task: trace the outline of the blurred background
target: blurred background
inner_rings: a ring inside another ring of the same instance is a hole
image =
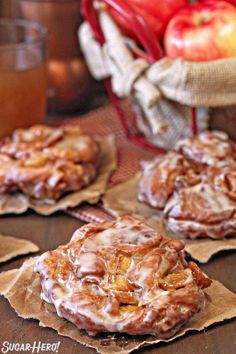
[[[0,0],[0,18],[18,18],[25,19],[37,22],[47,27],[49,32],[48,39],[47,67],[48,71],[48,113],[49,117],[57,118],[66,114],[84,113],[92,109],[103,105],[108,101],[102,83],[96,83],[91,77],[81,53],[78,42],[77,35],[78,28],[82,21],[82,17],[80,11],[80,0]]]
[[[18,18],[25,19],[37,22],[46,26],[49,32],[48,43],[47,63],[48,81],[48,109],[47,120],[63,119],[70,115],[78,115],[89,111],[106,104],[109,102],[102,82],[96,82],[91,78],[79,47],[77,35],[78,28],[82,21],[82,17],[80,11],[80,0],[0,0],[0,18]],[[210,126],[215,129],[224,129],[234,138],[236,138],[235,126],[236,106],[210,110]],[[226,128],[221,116],[225,116],[227,121],[227,126]]]

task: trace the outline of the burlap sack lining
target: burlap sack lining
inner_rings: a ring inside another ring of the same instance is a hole
[[[228,106],[236,103],[236,58],[229,58],[208,62],[200,62],[196,63],[192,62],[188,62],[181,59],[172,60],[167,58],[164,58],[151,66],[147,73],[147,77],[153,84],[159,88],[164,97],[185,105],[200,107],[213,107]]]

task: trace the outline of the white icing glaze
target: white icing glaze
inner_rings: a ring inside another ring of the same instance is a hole
[[[200,201],[202,196],[203,200],[207,203],[206,208],[212,210],[212,212],[219,213],[226,210],[236,210],[236,203],[233,203],[223,193],[219,193],[214,190],[209,184],[203,183],[201,183],[189,189],[190,195],[190,199],[191,197],[191,193],[198,195],[200,195]],[[202,204],[200,204],[199,207],[202,208]]]
[[[231,216],[232,212],[236,211],[236,203],[231,200],[224,194],[218,191],[216,191],[208,184],[203,182],[196,185],[192,187],[184,188],[177,192],[171,197],[166,205],[164,210],[164,214],[168,217],[176,217],[183,220],[185,219],[185,212],[183,208],[187,208],[188,204],[196,213],[203,213],[203,209],[204,210],[212,215],[212,217],[216,216],[220,219],[225,219],[226,215]],[[192,221],[194,221],[194,214],[192,214]]]
[[[192,221],[182,220],[178,220],[174,218],[168,218],[167,223],[169,229],[178,234],[184,235],[187,239],[188,238],[194,239],[198,237],[203,237],[207,236],[214,239],[220,239],[228,235],[232,234],[236,232],[236,215],[235,213],[231,220],[223,221],[213,225],[209,225],[202,223]]]
[[[228,161],[236,157],[236,149],[234,144],[229,139],[228,135],[222,132],[213,131],[211,132],[204,132],[200,134],[196,137],[188,139],[184,139],[177,144],[176,149],[181,152],[189,158],[197,162],[208,165],[212,166],[216,165],[223,166],[228,163]],[[234,153],[235,156],[230,156]]]

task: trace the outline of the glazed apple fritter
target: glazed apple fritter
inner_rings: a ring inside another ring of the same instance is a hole
[[[170,230],[187,238],[208,237],[219,239],[236,233],[236,143],[230,140],[226,134],[212,131],[214,132],[204,132],[192,138],[181,140],[176,147],[177,151],[171,151],[162,156],[158,156],[152,161],[144,162],[139,188],[139,200],[144,202],[153,207],[163,210],[167,226]]]
[[[80,329],[86,330],[91,336],[101,332],[119,332],[134,335],[151,334],[161,338],[168,338],[174,335],[180,327],[202,308],[205,297],[203,289],[211,285],[211,281],[193,262],[187,263],[183,255],[184,245],[182,241],[165,238],[159,233],[142,222],[129,216],[125,216],[115,221],[107,222],[96,225],[88,224],[76,231],[68,244],[60,247],[53,251],[49,251],[40,256],[36,264],[35,271],[40,274],[43,299],[55,306],[58,315],[72,322]]]
[[[27,129],[19,129],[15,131],[11,137],[4,138],[0,142],[0,193],[11,193],[17,191],[21,191],[27,195],[42,200],[56,200],[66,193],[79,190],[92,182],[96,176],[99,163],[100,148],[94,139],[87,135],[82,133],[79,127],[75,126],[56,128],[42,125],[38,125]]]

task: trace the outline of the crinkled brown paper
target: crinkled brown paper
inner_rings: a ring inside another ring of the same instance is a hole
[[[162,219],[162,212],[150,207],[144,203],[137,201],[139,174],[137,175],[126,181],[116,185],[108,189],[103,199],[104,208],[110,213],[116,217],[123,215],[132,215],[145,220],[150,225],[155,228],[161,229],[167,236],[176,237],[175,235],[165,228]],[[224,250],[236,250],[236,238],[225,238],[220,240],[205,239],[189,240],[184,239],[186,245],[185,249],[190,256],[201,263],[206,263],[215,254]]]
[[[74,207],[84,202],[87,202],[91,204],[97,203],[101,196],[105,191],[111,174],[115,169],[117,165],[117,155],[115,143],[115,139],[113,135],[111,135],[101,138],[97,138],[101,148],[102,154],[101,164],[99,170],[97,178],[91,185],[76,192],[70,193],[60,199],[56,202],[48,205],[46,202],[38,201],[23,194],[24,193],[4,194],[0,194],[0,215],[12,213],[17,214],[22,214],[30,208],[42,215],[49,215],[60,210],[65,210],[70,207]]]
[[[39,250],[38,246],[31,242],[27,240],[17,238],[9,236],[1,235],[0,236],[0,263],[6,262],[7,261],[17,256],[24,255],[31,253],[35,253],[39,251]]]
[[[20,317],[26,318],[31,318],[39,320],[40,326],[53,328],[61,335],[69,337],[86,346],[94,348],[99,352],[105,354],[112,353],[119,353],[126,354],[141,347],[162,342],[152,336],[116,336],[110,334],[93,337],[89,337],[84,331],[79,330],[70,322],[58,316],[53,305],[46,303],[40,298],[41,288],[40,279],[38,274],[34,273],[34,265],[37,257],[27,260],[20,269],[14,269],[0,274],[0,294],[4,296],[15,310]],[[186,324],[182,328],[177,335],[166,341],[167,342],[184,335],[186,332],[195,330],[200,331],[214,323],[220,322],[236,316],[236,295],[230,291],[217,281],[213,281],[211,287],[205,290],[206,300],[204,308],[197,314]]]

